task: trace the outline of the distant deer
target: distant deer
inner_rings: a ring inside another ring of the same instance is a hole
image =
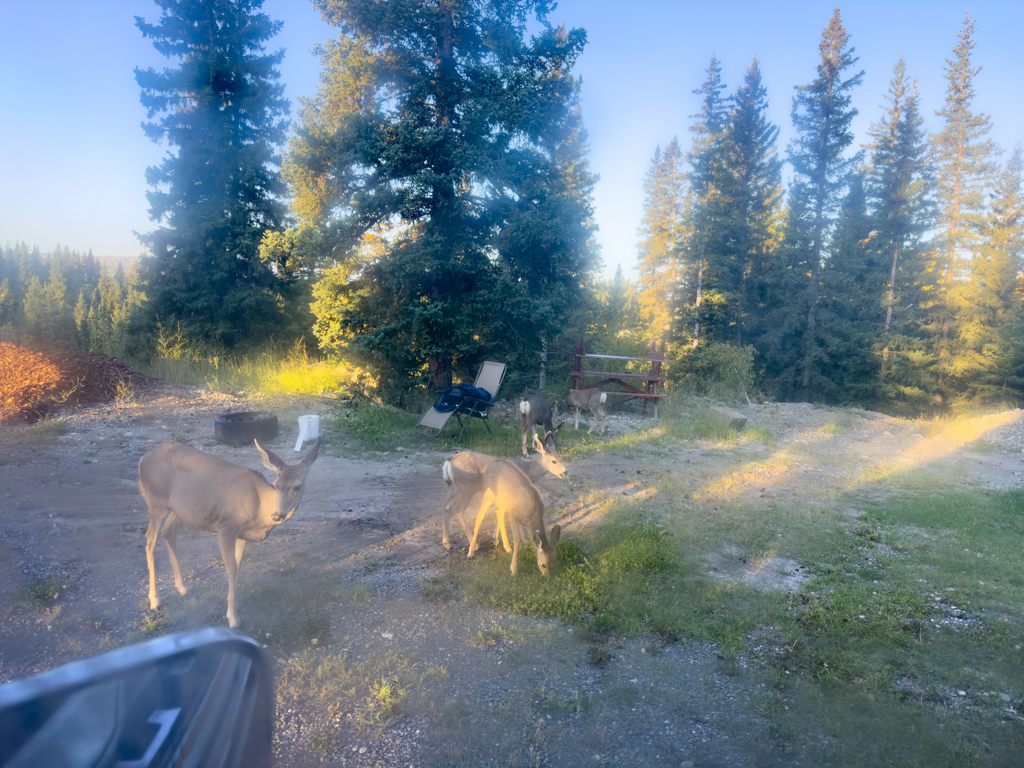
[[[557,546],[560,536],[560,527],[557,523],[552,528],[549,536],[545,528],[544,517],[544,506],[539,493],[522,470],[512,461],[499,459],[488,464],[483,472],[484,495],[467,556],[472,557],[475,552],[479,529],[486,514],[491,506],[495,507],[499,529],[507,552],[508,546],[507,526],[511,525],[514,541],[511,568],[512,575],[517,573],[518,550],[524,529],[535,546],[538,567],[544,576],[549,576],[557,558]]]
[[[578,429],[580,411],[584,408],[589,408],[594,416],[594,420],[587,434],[591,434],[598,421],[601,420],[601,435],[605,432],[606,413],[602,407],[607,399],[607,394],[597,389],[570,390],[566,403],[566,408],[575,408],[575,423],[574,428]]]
[[[146,550],[150,581],[149,599],[151,610],[159,607],[156,585],[154,554],[158,535],[162,536],[166,543],[177,589],[182,596],[186,593],[176,552],[176,537],[182,527],[217,535],[228,578],[228,621],[230,628],[239,626],[235,600],[237,573],[247,541],[262,542],[277,525],[288,520],[296,511],[302,498],[306,476],[319,451],[321,441],[319,437],[298,465],[291,466],[255,442],[264,466],[277,475],[272,486],[257,472],[176,442],[160,443],[139,461],[139,486],[150,513]]]
[[[522,416],[522,452],[524,457],[528,457],[527,446],[527,436],[530,431],[535,432],[537,425],[541,425],[544,433],[543,441],[546,449],[549,453],[556,453],[555,438],[560,427],[553,427],[553,416],[552,409],[544,398],[539,395],[529,395],[519,403],[519,409]]]
[[[468,542],[472,537],[465,516],[466,507],[474,495],[485,490],[484,485],[484,469],[499,458],[469,451],[457,454],[443,464],[442,475],[449,489],[449,494],[443,509],[443,546],[450,550],[449,533],[450,521],[453,514],[459,519]],[[549,473],[560,479],[567,474],[567,470],[557,453],[549,453],[534,433],[535,461],[528,463],[524,469],[528,477],[536,479]],[[507,538],[505,542],[506,551],[509,551]],[[497,544],[497,530],[494,538]]]

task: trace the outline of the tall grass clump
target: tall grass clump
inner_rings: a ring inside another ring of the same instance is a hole
[[[173,333],[159,328],[155,353],[149,360],[131,360],[132,366],[144,374],[176,383],[191,385],[206,385],[216,391],[257,393],[267,395],[313,395],[329,393],[345,396],[361,391],[369,383],[365,371],[342,361],[320,359],[309,355],[302,339],[286,349],[274,344],[247,354],[227,355],[203,350],[192,345],[179,329]]]

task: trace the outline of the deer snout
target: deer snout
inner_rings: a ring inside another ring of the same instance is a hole
[[[279,510],[274,512],[271,517],[272,522],[276,525],[287,521],[298,509],[298,503],[291,510],[285,513]]]

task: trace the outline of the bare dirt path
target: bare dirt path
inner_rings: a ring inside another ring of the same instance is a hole
[[[444,455],[411,436],[403,453],[362,455],[334,434],[313,467],[300,513],[262,544],[249,547],[241,570],[239,612],[245,629],[267,646],[283,679],[308,660],[303,647],[347,659],[346,674],[398,674],[414,680],[397,723],[375,727],[383,698],[342,707],[325,705],[316,696],[285,685],[279,703],[276,749],[279,765],[414,766],[471,765],[790,765],[768,735],[770,724],[762,712],[766,684],[757,663],[723,661],[714,647],[684,641],[668,644],[645,639],[616,643],[600,665],[593,664],[592,645],[570,627],[452,602],[438,605],[423,600],[423,580],[436,571],[437,558],[462,556],[441,549],[440,510],[447,492],[439,472]],[[156,561],[166,615],[156,623],[146,609],[145,506],[137,490],[137,460],[158,442],[174,438],[259,471],[255,449],[217,444],[212,437],[214,415],[260,405],[197,389],[156,384],[136,403],[86,408],[70,415],[71,432],[37,444],[0,444],[0,682],[15,679],[157,633],[225,622],[226,584],[214,536],[186,533],[179,548],[190,595],[177,596],[162,544]],[[830,502],[859,493],[879,499],[891,477],[949,478],[980,487],[1012,487],[1024,483],[1024,423],[1019,412],[1002,413],[929,438],[908,423],[876,414],[770,404],[751,408],[751,424],[771,430],[773,442],[751,441],[726,450],[696,440],[639,457],[624,450],[601,452],[572,464],[570,482],[543,482],[550,522],[562,522],[567,535],[597,522],[597,501],[616,495],[658,513],[658,479],[668,477],[692,490],[690,514],[713,514],[717,503],[728,498],[749,503]],[[799,585],[798,563],[748,563],[719,551],[708,555],[708,571],[773,589]],[[326,421],[332,406],[316,401],[276,407],[283,429],[271,448],[291,461],[297,414],[320,412]],[[626,414],[610,415],[607,439],[658,426],[657,422]]]

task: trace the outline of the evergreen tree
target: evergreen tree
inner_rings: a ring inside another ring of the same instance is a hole
[[[818,313],[820,358],[817,362],[816,396],[827,401],[846,404],[865,403],[873,400],[877,389],[877,369],[873,345],[880,332],[881,320],[878,310],[880,288],[883,284],[884,270],[877,251],[869,247],[872,224],[868,211],[863,172],[851,173],[848,187],[829,247],[830,257],[823,266]]]
[[[586,142],[572,68],[585,43],[585,32],[547,24],[546,1],[518,0],[503,3],[406,0],[383,4],[370,0],[316,1],[323,17],[343,31],[338,42],[323,49],[324,70],[318,95],[304,105],[301,125],[285,166],[304,222],[316,228],[314,256],[322,264],[336,263],[314,289],[317,337],[324,348],[347,348],[397,390],[417,385],[425,367],[435,388],[448,383],[454,370],[469,376],[486,354],[534,356],[566,325],[574,308],[587,299],[587,284],[595,261],[590,196],[594,180],[585,161]],[[543,30],[528,41],[526,27],[530,17],[538,18]]]
[[[945,60],[947,87],[945,105],[936,114],[945,121],[942,130],[933,137],[933,152],[936,176],[938,211],[938,233],[934,245],[938,260],[934,270],[942,277],[935,289],[929,321],[937,358],[936,365],[944,397],[954,396],[956,390],[950,379],[962,378],[962,362],[959,358],[960,346],[958,339],[957,316],[960,310],[971,311],[964,294],[969,281],[970,259],[978,244],[985,206],[985,192],[993,176],[997,146],[988,137],[991,125],[988,115],[973,113],[974,79],[982,69],[972,66],[975,24],[968,13],[953,51],[953,58]]]
[[[678,292],[683,285],[682,266],[683,243],[685,239],[683,217],[686,192],[685,176],[681,167],[682,155],[677,139],[673,138],[663,154],[659,145],[656,150],[644,183],[644,213],[639,232],[641,239],[638,257],[640,310],[647,326],[645,336],[650,340],[670,338],[675,317]]]
[[[275,148],[284,142],[288,104],[277,72],[284,53],[264,54],[264,46],[282,26],[259,11],[263,0],[155,0],[163,12],[157,25],[136,17],[136,25],[163,55],[181,61],[175,69],[134,71],[149,118],[162,117],[142,125],[148,137],[178,149],[159,165],[148,169],[150,217],[161,226],[142,238],[151,255],[144,262],[150,311],[165,327],[177,324],[193,343],[216,348],[263,341],[278,329],[282,286],[272,270],[259,259],[259,244],[264,231],[282,228],[286,210],[278,198],[285,189],[275,168]]]
[[[1022,192],[1022,155],[1019,143],[1010,160],[997,176],[990,197],[988,210],[979,232],[981,238],[970,261],[971,279],[963,284],[958,292],[960,303],[957,314],[958,353],[955,366],[947,369],[949,376],[955,377],[956,389],[962,399],[972,402],[996,402],[1010,400],[1006,387],[1021,388],[1021,340],[1013,338],[1020,330],[1022,296],[1019,292],[1024,265],[1024,196]]]
[[[904,411],[918,412],[927,405],[922,399],[930,359],[920,343],[921,307],[929,293],[925,291],[927,266],[922,238],[934,224],[926,140],[923,129],[916,84],[908,81],[902,56],[895,66],[882,119],[870,128],[871,143],[870,194],[873,212],[873,235],[869,246],[887,272],[881,310],[885,316],[879,343],[881,350],[879,395],[891,403],[902,402]]]
[[[817,393],[816,372],[829,341],[821,339],[816,317],[821,287],[821,269],[829,255],[827,245],[853,168],[860,158],[844,156],[854,138],[850,128],[852,120],[858,113],[851,105],[853,88],[862,82],[863,70],[852,75],[848,71],[858,62],[837,8],[824,31],[819,47],[820,59],[815,80],[805,86],[797,86],[793,100],[792,117],[797,136],[789,146],[789,160],[794,170],[793,195],[805,198],[808,251],[803,257],[809,276],[803,291],[802,302],[806,312],[801,355],[801,370],[798,395],[812,399]]]
[[[691,206],[689,255],[691,275],[687,276],[687,294],[691,297],[689,311],[683,322],[693,328],[691,345],[695,348],[709,333],[709,328],[721,330],[725,318],[723,289],[727,286],[728,265],[724,263],[725,256],[719,228],[726,214],[724,207],[728,195],[723,146],[727,121],[726,105],[722,93],[726,87],[721,78],[721,65],[713,54],[702,86],[692,92],[702,97],[700,112],[689,117],[696,120],[690,129],[694,136],[689,156],[691,169],[690,178],[693,201]],[[686,331],[680,328],[680,335]]]
[[[761,319],[758,304],[758,283],[763,277],[766,257],[776,244],[774,228],[781,200],[781,161],[776,154],[779,129],[767,119],[767,92],[762,83],[758,60],[755,56],[740,86],[732,97],[725,140],[725,165],[731,184],[725,220],[731,225],[726,244],[731,253],[728,260],[733,266],[735,342],[740,347],[747,338],[746,327],[750,323],[755,333]]]

